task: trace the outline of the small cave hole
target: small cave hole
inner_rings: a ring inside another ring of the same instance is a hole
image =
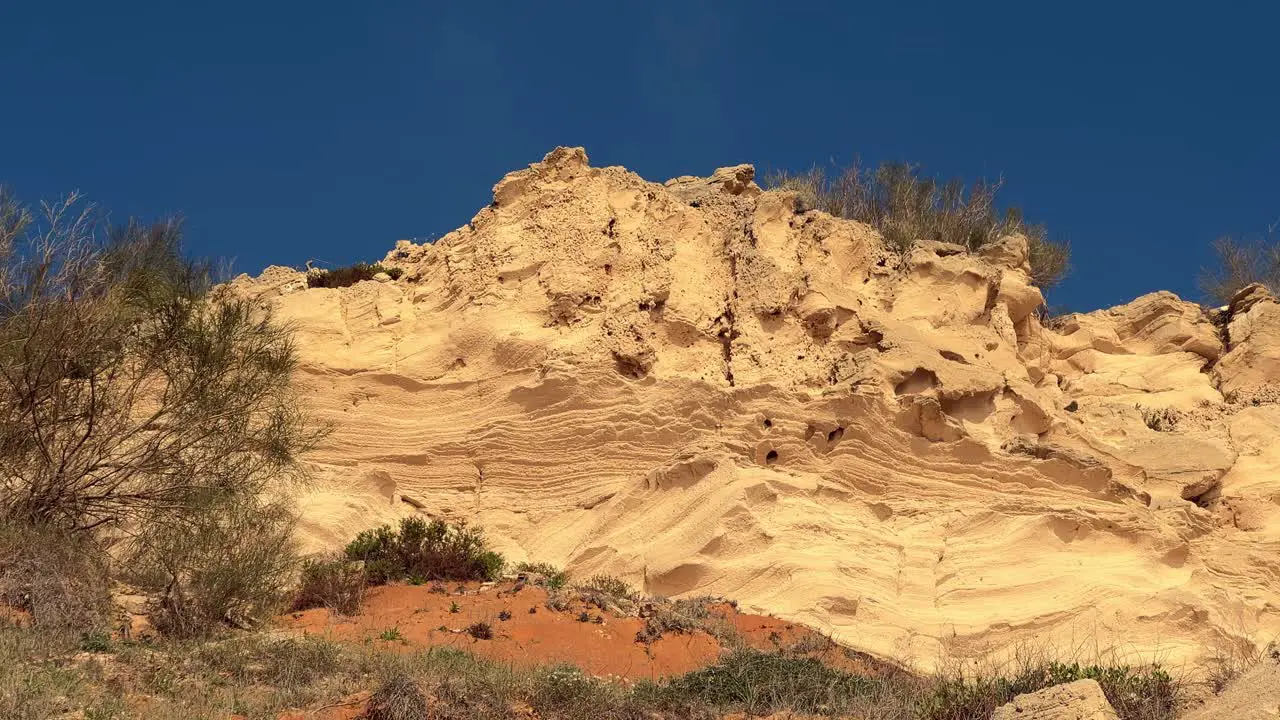
[[[771,465],[775,464],[778,460],[778,452],[775,450],[771,450],[766,454],[765,461],[767,465]]]
[[[772,428],[773,424],[772,420],[768,418],[763,419],[763,426],[767,429]]]
[[[606,275],[611,275],[612,273],[612,265],[610,264],[606,264],[602,267]]]
[[[504,276],[500,275],[496,278],[499,284],[504,284],[505,280]]]
[[[962,364],[969,364],[969,362],[961,355],[952,351],[946,350],[940,350],[939,353],[944,359]]]
[[[834,444],[838,442],[843,438],[844,432],[844,428],[839,426],[827,433],[827,440],[828,444]]]
[[[936,388],[939,384],[936,374],[925,368],[918,368],[895,386],[895,394],[900,396],[918,394]]]

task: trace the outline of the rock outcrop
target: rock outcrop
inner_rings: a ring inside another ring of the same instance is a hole
[[[240,292],[269,294],[298,331],[302,386],[315,415],[334,430],[312,459],[317,483],[301,500],[304,534],[312,547],[336,546],[366,527],[414,512],[479,523],[507,556],[562,563],[577,573],[612,572],[653,594],[717,594],[827,631],[862,650],[925,667],[942,658],[978,658],[1028,644],[1094,649],[1191,664],[1224,646],[1251,647],[1280,632],[1280,407],[1272,402],[1280,369],[1280,304],[1257,288],[1217,317],[1168,293],[1150,294],[1118,308],[1044,322],[1036,313],[1044,299],[1028,278],[1026,239],[1011,236],[975,255],[942,243],[925,243],[904,257],[888,250],[872,228],[797,206],[795,194],[760,191],[749,165],[656,185],[618,167],[592,168],[581,149],[561,149],[496,184],[493,204],[434,244],[399,243],[382,262],[404,270],[400,280],[307,290],[304,273],[278,268],[233,283]]]
[[[1043,690],[1018,696],[1011,702],[997,709],[990,720],[1119,720],[1118,715],[1105,696],[1101,687],[1095,680],[1087,679],[1050,687]]]

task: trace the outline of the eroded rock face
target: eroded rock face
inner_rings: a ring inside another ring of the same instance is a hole
[[[1043,299],[1027,278],[1025,239],[1012,237],[978,256],[932,242],[900,258],[868,226],[797,208],[793,193],[760,192],[747,165],[656,185],[618,167],[592,168],[582,149],[562,149],[497,183],[493,204],[434,244],[399,243],[382,262],[405,271],[395,282],[364,282],[344,289],[305,289],[305,275],[280,268],[233,283],[239,291],[269,293],[299,332],[300,380],[315,414],[335,429],[313,460],[318,483],[302,500],[304,534],[312,547],[338,546],[360,530],[413,511],[479,523],[507,556],[560,563],[576,573],[612,572],[653,594],[718,594],[831,632],[847,645],[928,668],[940,657],[978,658],[1027,644],[1156,654],[1166,663],[1192,663],[1224,644],[1247,647],[1280,633],[1280,456],[1275,456],[1276,407],[1224,403],[1221,382],[1272,383],[1269,304],[1260,301],[1233,315],[1225,358],[1221,330],[1196,306],[1164,292],[1045,328],[1034,312]]]
[[[1119,720],[1118,715],[1107,700],[1100,686],[1095,680],[1087,679],[1051,687],[1034,693],[1019,695],[1011,702],[997,709],[992,716],[992,720]]]

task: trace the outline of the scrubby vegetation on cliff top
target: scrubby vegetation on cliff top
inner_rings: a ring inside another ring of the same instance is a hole
[[[1045,226],[1028,224],[1018,208],[997,209],[996,198],[1003,181],[979,181],[967,186],[960,178],[943,182],[920,175],[918,165],[888,162],[871,170],[855,162],[829,176],[820,166],[799,174],[780,172],[767,177],[766,183],[773,188],[794,191],[804,207],[821,210],[838,217],[859,221],[875,227],[890,246],[904,253],[921,241],[938,241],[957,244],[972,252],[1011,234],[1023,234],[1028,240],[1032,279],[1042,287],[1050,287],[1061,281],[1069,269],[1070,248],[1066,242],[1050,240]]]

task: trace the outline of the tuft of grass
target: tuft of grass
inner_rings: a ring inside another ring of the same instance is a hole
[[[396,673],[386,680],[371,697],[365,716],[368,720],[424,720],[431,717],[426,696],[413,678],[403,673]]]
[[[491,625],[485,622],[476,622],[467,627],[467,633],[472,637],[479,640],[489,640],[493,638],[493,631]]]
[[[461,608],[459,604],[455,600],[450,605],[448,611],[452,614],[456,614],[460,612]]]
[[[515,566],[515,572],[532,576],[531,580],[535,584],[540,585],[550,590],[560,590],[568,585],[569,577],[568,573],[548,563],[539,563],[521,562]]]
[[[379,636],[380,640],[391,642],[402,641],[403,637],[397,626],[383,631]]]
[[[399,279],[403,274],[403,269],[396,267],[386,267],[379,263],[369,264],[361,262],[350,266],[310,273],[307,279],[308,287],[315,288],[335,288],[348,287],[362,281],[371,280],[379,273],[385,273],[395,280]]]
[[[960,245],[974,252],[1009,235],[1020,234],[1027,238],[1032,279],[1042,287],[1050,287],[1061,281],[1069,269],[1070,248],[1066,242],[1049,240],[1044,226],[1026,224],[1020,209],[1012,207],[997,211],[996,197],[1004,182],[980,180],[968,185],[958,178],[943,182],[919,174],[919,166],[905,163],[885,163],[873,169],[864,168],[856,161],[829,177],[822,168],[816,167],[805,173],[774,173],[765,180],[771,188],[795,192],[800,209],[818,209],[835,216],[863,222],[877,229],[890,247],[901,253],[907,253],[920,242],[933,240]]]
[[[638,594],[632,586],[623,580],[615,576],[604,574],[598,574],[589,578],[584,582],[576,586],[579,590],[598,593],[617,600],[634,600]]]

